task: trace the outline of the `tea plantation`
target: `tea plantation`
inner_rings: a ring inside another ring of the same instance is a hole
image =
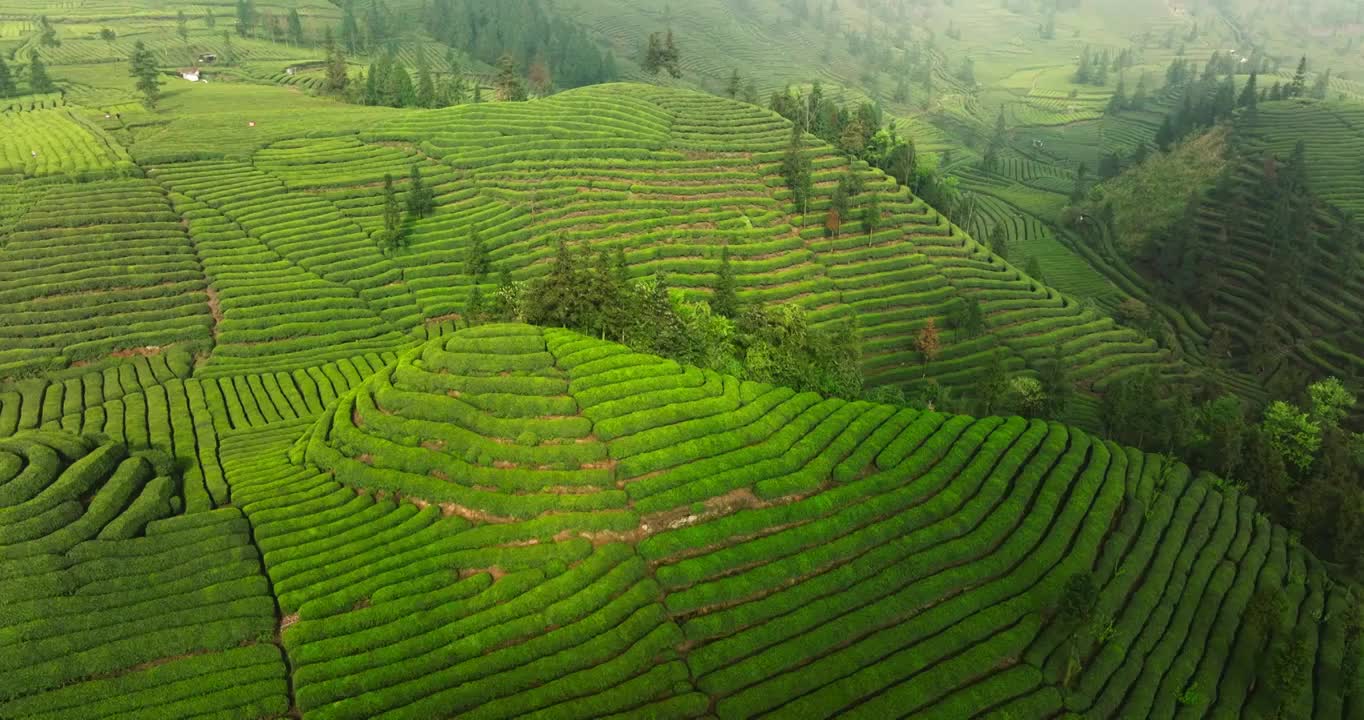
[[[1116,379],[1148,371],[1178,383],[1190,374],[1180,357],[1006,262],[887,176],[806,135],[814,197],[798,207],[780,174],[791,125],[766,109],[687,90],[630,84],[597,85],[525,103],[478,103],[431,111],[344,107],[279,88],[226,83],[176,87],[165,115],[73,105],[13,110],[0,115],[0,688],[0,718],[354,718],[1143,717],[1364,718],[1359,588],[1306,551],[1233,484],[1089,434],[1099,393]],[[557,242],[623,254],[630,278],[662,275],[691,300],[712,297],[727,247],[743,302],[800,307],[818,329],[855,321],[867,383],[913,389],[933,380],[969,398],[993,361],[1023,375],[1059,355],[1081,388],[1074,423],[961,415],[817,395],[697,368],[560,328],[466,322],[471,296],[549,273]],[[386,175],[405,198],[414,166],[434,195],[434,213],[406,218],[402,246],[384,250]],[[825,213],[848,172],[862,179],[840,231],[826,232]],[[954,306],[978,301],[987,330],[975,336],[949,329]],[[914,341],[928,324],[944,328],[941,353],[927,354]],[[479,246],[495,273],[469,271]]]
[[[959,416],[828,398],[714,374],[570,332],[523,325],[485,325],[434,338],[392,357],[339,361],[309,372],[166,381],[0,441],[1,567],[6,675],[4,717],[271,716],[295,710],[316,718],[421,717],[1047,717],[1073,712],[1089,717],[1361,717],[1357,593],[1256,512],[1254,501],[1215,479],[1050,421]],[[1292,658],[1303,681],[1283,684],[1265,656]],[[1066,608],[1079,578],[1092,589],[1080,615]],[[181,457],[131,444],[186,449]]]

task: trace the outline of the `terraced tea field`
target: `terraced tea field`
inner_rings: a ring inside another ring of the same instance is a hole
[[[1151,370],[1178,382],[1189,367],[1075,295],[1102,291],[1060,265],[1066,249],[1040,225],[1018,224],[1030,251],[1050,247],[1058,290],[1018,270],[894,181],[807,135],[814,198],[798,208],[779,173],[791,125],[761,108],[673,87],[601,85],[526,103],[482,103],[431,111],[346,107],[285,89],[229,82],[174,86],[161,113],[34,105],[4,114],[0,217],[0,717],[432,718],[747,717],[1297,717],[1358,719],[1363,715],[1358,588],[1333,575],[1233,486],[1054,421],[962,416],[793,391],[688,366],[566,330],[508,323],[459,328],[476,283],[468,264],[477,237],[493,267],[477,289],[488,298],[500,271],[521,282],[548,273],[556,243],[622,253],[631,278],[661,274],[688,299],[710,298],[728,248],[742,301],[801,307],[818,328],[855,320],[869,382],[913,389],[933,379],[969,399],[994,356],[1022,375],[1061,352],[1081,388],[1080,420],[1114,379]],[[383,251],[386,175],[404,200],[414,166],[436,198],[432,215],[404,218],[404,246]],[[944,329],[942,352],[927,364],[914,339],[967,299],[980,302],[988,330],[971,339]],[[864,185],[839,233],[825,233],[824,218],[839,180],[852,172]],[[1010,154],[1007,172],[1045,187],[1064,176],[1034,159]],[[1010,220],[1004,200],[989,201],[979,229]],[[1080,618],[1070,600],[1084,583],[1093,589]],[[881,214],[871,231],[859,220],[874,198]],[[1307,680],[1283,683],[1291,659]]]
[[[0,567],[9,673],[0,710],[7,717],[178,716],[348,718],[393,717],[1051,717],[1070,710],[1091,717],[1359,717],[1357,594],[1256,513],[1254,501],[1210,478],[1053,422],[959,416],[828,398],[721,376],[563,330],[490,324],[436,337],[396,356],[342,361],[315,372],[139,385],[134,371],[121,399],[0,440]],[[1258,656],[1303,647],[1311,681],[1281,693]],[[1077,623],[1056,609],[1076,577],[1092,580],[1094,620]],[[1273,623],[1246,611],[1257,593],[1280,597]],[[126,428],[152,428],[120,436],[106,421],[117,402]],[[95,393],[100,384],[67,381],[67,392]]]

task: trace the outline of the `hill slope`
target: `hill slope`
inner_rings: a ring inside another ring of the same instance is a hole
[[[5,330],[25,338],[3,357],[11,374],[61,368],[71,361],[99,360],[102,352],[174,345],[202,353],[201,376],[288,371],[367,353],[401,350],[421,324],[462,312],[474,283],[466,264],[475,231],[488,249],[494,277],[503,269],[520,282],[547,272],[556,239],[596,249],[623,250],[635,278],[661,272],[695,298],[705,298],[717,280],[722,246],[730,248],[743,301],[801,305],[817,327],[857,320],[870,384],[911,386],[929,377],[968,393],[998,347],[1012,369],[1030,367],[1061,349],[1083,387],[1099,389],[1115,377],[1149,368],[1174,377],[1185,372],[1165,351],[1094,310],[1036,282],[1001,260],[888,178],[807,137],[817,187],[806,218],[796,211],[778,173],[790,124],[760,108],[693,92],[634,85],[595,86],[532,102],[471,105],[432,111],[364,110],[320,131],[278,105],[240,107],[268,96],[278,103],[295,102],[286,92],[225,84],[182,88],[173,99],[176,121],[118,129],[150,179],[90,184],[68,202],[92,206],[145,195],[148,214],[126,219],[150,224],[172,209],[183,219],[179,227],[151,226],[197,258],[177,286],[156,286],[179,325],[143,328],[127,301],[137,289],[122,281],[99,313],[122,333],[109,338],[79,333],[89,300],[60,284],[31,285],[22,269],[37,256],[12,240],[0,255],[12,270],[0,276],[0,291],[30,299],[38,323]],[[414,164],[437,193],[436,213],[408,224],[409,246],[386,256],[372,236],[383,228],[383,177],[393,174],[401,194]],[[943,328],[954,305],[969,297],[980,301],[990,331],[973,339],[946,335],[942,354],[925,368],[913,338],[930,318]],[[50,242],[82,232],[80,225],[55,216],[37,178],[17,182],[22,202],[7,227]],[[826,237],[822,220],[839,177],[850,171],[864,176],[865,190],[850,201],[856,218],[875,195],[880,206],[881,227],[868,235],[857,220],[845,222],[840,236]],[[100,237],[97,251],[107,253],[116,237]],[[299,98],[299,111],[320,105],[315,99]],[[58,257],[59,267],[74,267],[79,258]],[[496,289],[490,278],[481,288],[486,298]],[[122,121],[93,119],[116,129]],[[68,243],[48,255],[72,252]]]
[[[624,712],[662,716],[779,716],[1042,717],[1066,708],[1098,716],[1268,716],[1283,703],[1293,717],[1350,717],[1340,694],[1359,679],[1338,676],[1351,589],[1332,582],[1316,561],[1255,513],[1253,500],[1184,469],[1052,422],[973,418],[817,397],[715,375],[568,332],[514,324],[468,329],[410,351],[345,395],[300,437],[297,423],[230,434],[222,454],[234,500],[253,521],[282,610],[300,618],[284,632],[305,717],[417,716],[463,709],[476,716],[536,713],[558,717]],[[1260,655],[1305,643],[1318,680],[1277,696]],[[1088,622],[1068,621],[1054,611],[1076,576],[1091,579],[1096,591]],[[1281,597],[1280,618],[1265,625],[1246,610],[1256,592]]]

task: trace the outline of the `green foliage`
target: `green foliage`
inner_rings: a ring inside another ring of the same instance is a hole
[[[135,86],[142,95],[144,105],[150,108],[155,108],[160,98],[160,89],[161,83],[155,57],[142,41],[138,40],[130,57],[130,74],[135,80]]]
[[[1283,459],[1284,463],[1304,472],[1311,468],[1322,442],[1322,426],[1308,414],[1283,401],[1274,401],[1266,408],[1261,426],[1269,444]]]

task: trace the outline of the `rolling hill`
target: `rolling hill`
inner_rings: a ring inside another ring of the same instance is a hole
[[[0,711],[6,717],[107,716],[131,713],[255,717],[295,708],[307,718],[432,717],[1049,717],[1069,710],[1090,717],[1359,717],[1357,593],[1256,512],[1254,501],[1216,479],[1056,423],[1018,418],[976,418],[830,398],[721,376],[567,331],[512,324],[479,326],[429,340],[391,359],[316,411],[317,392],[269,394],[279,414],[238,425],[226,414],[190,410],[202,457],[221,471],[221,485],[112,444],[51,429],[0,440],[5,634],[22,645]],[[72,653],[80,662],[42,663]]]
[[[575,246],[624,252],[632,277],[661,274],[692,298],[705,299],[716,282],[722,247],[730,248],[742,301],[802,306],[816,328],[856,320],[869,383],[912,387],[929,377],[970,397],[973,382],[997,349],[1011,369],[1028,370],[1061,349],[1082,386],[1099,391],[1115,377],[1150,369],[1176,379],[1186,372],[1168,353],[1089,306],[1039,283],[1000,259],[886,176],[807,136],[816,189],[806,217],[792,204],[779,172],[791,125],[767,110],[690,91],[633,85],[594,86],[526,104],[469,105],[433,111],[364,110],[351,117],[327,103],[278,91],[226,84],[179,88],[170,99],[176,119],[152,124],[137,118],[80,117],[87,137],[116,148],[85,182],[55,195],[39,167],[17,177],[0,275],[0,293],[22,304],[21,321],[1,327],[6,375],[51,371],[72,379],[92,372],[79,367],[108,354],[171,347],[194,353],[197,377],[292,371],[357,355],[402,350],[423,325],[462,313],[474,282],[465,265],[476,233],[494,269],[480,290],[489,297],[501,270],[520,282],[546,273],[556,238]],[[384,255],[372,235],[382,229],[383,178],[393,175],[401,192],[414,165],[435,190],[438,211],[408,225],[408,247]],[[930,319],[945,328],[954,305],[968,298],[980,301],[990,332],[978,337],[948,337],[941,356],[924,368],[913,338]],[[876,195],[882,225],[870,234],[850,219],[837,236],[827,236],[822,221],[838,179],[851,171],[864,177],[865,190],[850,200],[855,214]],[[87,277],[89,264],[107,259],[125,237],[146,255],[127,259],[123,276]],[[311,107],[327,108],[338,124],[324,132],[297,121]],[[1077,402],[1076,421],[1094,425],[1093,394]],[[27,268],[39,258],[54,278],[37,283]],[[14,142],[27,146],[46,137],[37,125]],[[276,104],[244,111],[240,102],[267,98]],[[136,160],[132,171],[113,160],[123,155]]]

